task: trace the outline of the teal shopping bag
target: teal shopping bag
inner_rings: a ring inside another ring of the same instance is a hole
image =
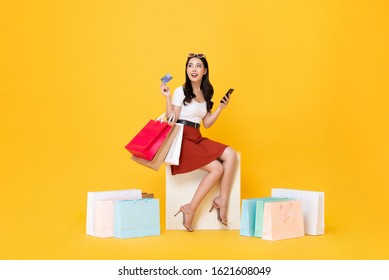
[[[114,233],[114,237],[119,238],[129,238],[160,235],[160,222],[159,199],[139,199],[137,200],[123,200],[115,202]]]
[[[258,200],[256,201],[255,214],[254,236],[257,237],[262,237],[263,226],[264,216],[264,209],[265,203],[269,203],[283,201],[288,200],[288,198],[282,198],[270,197],[270,198]]]
[[[259,198],[243,199],[242,202],[241,218],[240,223],[240,235],[243,236],[247,236],[251,237],[254,236],[255,229],[256,213],[256,209],[257,201],[266,201],[274,199],[270,197],[266,197],[264,198]]]

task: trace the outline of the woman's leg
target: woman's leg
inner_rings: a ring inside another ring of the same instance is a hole
[[[227,220],[226,214],[227,216],[227,211],[229,195],[232,183],[235,168],[236,160],[236,154],[235,150],[230,147],[227,147],[219,158],[222,162],[223,168],[224,171],[220,180],[220,195],[214,199],[215,204],[220,207],[220,217],[223,222]]]
[[[215,160],[200,169],[208,172],[201,181],[195,192],[195,193],[190,203],[184,205],[183,207],[186,213],[185,216],[185,220],[186,226],[190,226],[194,217],[196,211],[201,202],[215,184],[220,178],[223,174],[223,165],[219,160]]]

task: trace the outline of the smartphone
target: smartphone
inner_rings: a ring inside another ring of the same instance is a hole
[[[173,79],[173,78],[169,73],[167,74],[163,77],[162,76],[161,81],[165,84],[169,82],[169,81]]]
[[[223,97],[220,101],[222,103],[223,103],[227,100],[225,100],[226,97],[229,98],[233,92],[235,90],[231,88],[228,90],[228,91]]]

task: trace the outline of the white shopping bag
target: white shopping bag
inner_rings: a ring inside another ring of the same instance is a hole
[[[179,127],[179,130],[173,142],[165,159],[165,163],[167,164],[174,165],[179,165],[179,161],[181,150],[182,141],[183,133],[183,124],[179,123],[174,124]]]
[[[302,205],[304,220],[304,226],[305,234],[312,235],[319,235],[324,234],[324,192],[311,191],[290,189],[277,188],[273,188],[271,195],[273,197],[280,197],[292,199],[301,200],[302,201]]]
[[[142,191],[139,189],[129,189],[127,190],[104,191],[98,192],[88,192],[87,197],[87,204],[86,227],[86,234],[89,235],[95,236],[95,217],[96,201],[103,200],[121,200],[142,199]]]
[[[115,200],[99,200],[95,201],[95,205],[94,232],[94,236],[104,238],[113,237],[114,233],[114,214]]]

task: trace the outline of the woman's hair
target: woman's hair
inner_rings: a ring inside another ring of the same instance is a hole
[[[200,87],[204,95],[207,107],[207,111],[210,112],[213,106],[212,98],[214,93],[214,90],[212,85],[209,80],[209,70],[208,63],[205,57],[200,58],[203,62],[204,68],[208,70],[202,78],[201,86]],[[196,97],[193,91],[193,90],[191,82],[187,73],[187,69],[189,61],[192,57],[188,57],[186,64],[185,70],[186,80],[184,85],[183,86],[185,97],[183,102],[185,106],[187,104],[185,103],[189,103]]]

